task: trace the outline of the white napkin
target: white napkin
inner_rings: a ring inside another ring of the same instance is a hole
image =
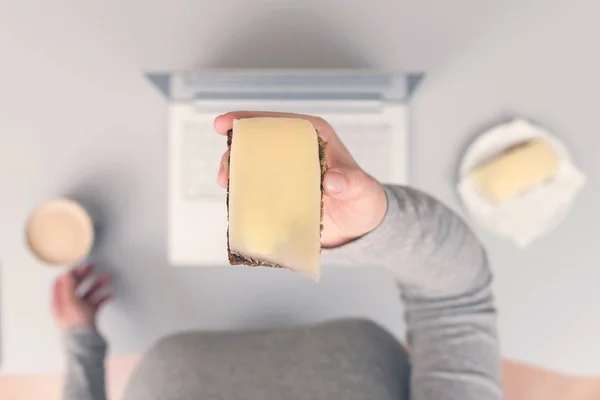
[[[570,155],[565,146],[546,130],[522,119],[519,119],[497,126],[485,132],[470,146],[461,163],[460,170],[460,179],[457,189],[466,208],[477,221],[490,231],[513,240],[516,245],[524,248],[541,236],[550,232],[565,219],[574,199],[586,182],[586,177],[572,164]],[[469,174],[472,169],[486,160],[518,144],[533,139],[543,139],[550,142],[561,160],[558,173],[552,180],[533,188],[509,201],[499,204],[493,204],[478,192]]]

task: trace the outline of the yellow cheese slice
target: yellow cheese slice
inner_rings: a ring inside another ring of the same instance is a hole
[[[560,161],[551,144],[544,140],[534,140],[512,148],[471,171],[471,176],[479,192],[493,202],[500,203],[511,199],[525,191],[550,179],[555,176],[559,168]]]
[[[318,280],[320,269],[321,175],[319,155],[318,133],[309,121],[295,118],[249,118],[234,121],[231,144],[229,186],[229,247],[231,252],[247,258],[285,267]]]

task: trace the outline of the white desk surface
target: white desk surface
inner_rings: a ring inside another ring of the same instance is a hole
[[[413,128],[410,139],[410,171],[412,183],[459,208],[453,186],[460,153],[476,134],[492,123],[519,114],[555,128],[590,179],[569,219],[555,232],[524,251],[481,232],[495,273],[503,356],[568,373],[600,373],[600,272],[597,243],[600,233],[600,168],[597,99],[600,88],[600,59],[595,42],[600,33],[596,19],[600,9],[598,1],[533,0],[441,2],[434,10],[417,2],[383,0],[371,2],[367,13],[362,2],[317,1],[295,2],[286,9],[259,0],[241,14],[227,2],[158,1],[98,2],[24,0],[20,2],[0,0],[0,355],[2,372],[58,370],[61,364],[60,341],[49,314],[49,287],[56,272],[38,265],[23,247],[23,222],[34,204],[54,196],[71,194],[85,202],[101,223],[102,240],[95,256],[101,268],[115,274],[117,297],[102,315],[100,325],[110,339],[112,355],[141,351],[158,337],[174,330],[239,328],[320,320],[345,315],[368,315],[402,336],[404,327],[394,285],[385,273],[369,269],[326,269],[322,284],[316,286],[291,274],[230,268],[186,269],[169,268],[166,263],[166,110],[164,101],[142,77],[143,70],[212,67],[367,67],[426,71],[428,75],[412,104]]]

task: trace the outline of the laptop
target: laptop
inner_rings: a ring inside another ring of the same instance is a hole
[[[227,227],[226,190],[217,185],[216,178],[222,155],[226,148],[226,138],[214,132],[213,122],[216,116],[229,111],[242,110],[255,110],[291,112],[321,116],[329,122],[357,161],[367,172],[383,183],[407,184],[407,171],[408,101],[421,76],[349,71],[312,71],[213,71],[173,74],[150,74],[149,77],[168,99],[169,174],[168,197],[168,257],[172,266],[210,266],[227,264],[226,235]]]

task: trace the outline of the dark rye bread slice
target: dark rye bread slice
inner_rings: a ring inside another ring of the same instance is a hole
[[[247,265],[252,267],[263,266],[275,268],[282,268],[287,269],[287,267],[282,265],[270,263],[266,261],[251,258],[237,253],[231,252],[229,244],[229,227],[228,225],[227,236],[227,247],[229,263],[232,265]],[[324,195],[323,183],[327,167],[325,151],[326,149],[326,142],[319,136],[317,131],[317,135],[319,147],[319,157],[321,173],[321,181],[320,185],[321,193],[321,219],[320,232],[323,228],[322,222],[323,218],[323,193]],[[232,140],[232,130],[229,130],[227,134],[227,145],[229,150],[231,150]],[[229,222],[229,181],[228,179],[227,190],[227,195],[226,199],[227,205],[227,218]],[[228,160],[228,166],[230,161],[230,154]]]

